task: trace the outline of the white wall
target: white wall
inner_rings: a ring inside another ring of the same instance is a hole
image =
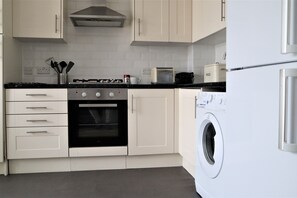
[[[150,83],[150,76],[148,72],[153,66],[173,66],[177,72],[184,71],[193,71],[196,75],[195,81],[201,81],[200,76],[203,76],[203,65],[215,62],[216,46],[212,45],[207,45],[195,44],[188,46],[130,46],[131,40],[131,0],[68,0],[68,14],[69,14],[92,5],[100,5],[105,4],[128,17],[123,28],[84,27],[74,27],[68,18],[67,35],[67,43],[33,42],[22,42],[22,57],[23,81],[32,82],[37,82],[56,83],[56,75],[51,68],[51,75],[45,75],[37,74],[36,69],[42,66],[47,66],[44,61],[49,57],[53,57],[58,61],[73,61],[75,65],[69,74],[69,79],[78,78],[122,78],[124,74],[128,74],[140,77],[143,83]]]

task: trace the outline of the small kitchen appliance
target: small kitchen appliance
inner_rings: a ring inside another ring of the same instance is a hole
[[[226,65],[224,64],[209,64],[204,66],[204,82],[222,82],[226,81]]]
[[[175,72],[173,67],[153,67],[151,71],[151,83],[156,84],[171,84],[175,82]]]
[[[180,72],[182,73],[177,73],[175,76],[175,83],[178,84],[188,84],[193,83],[194,79],[194,73],[192,72]]]

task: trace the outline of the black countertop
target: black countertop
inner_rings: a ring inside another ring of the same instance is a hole
[[[226,82],[214,82],[212,83],[205,83],[183,84],[61,84],[63,85],[56,84],[34,83],[10,83],[4,84],[4,88],[9,89],[24,89],[45,88],[119,88],[140,89],[157,89],[178,88],[202,88],[206,90],[226,91]]]

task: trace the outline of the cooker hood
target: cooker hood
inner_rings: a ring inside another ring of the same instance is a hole
[[[74,26],[93,27],[123,27],[124,21],[126,18],[125,16],[105,6],[92,6],[85,9],[76,12],[71,14],[70,17],[71,20],[74,25]]]

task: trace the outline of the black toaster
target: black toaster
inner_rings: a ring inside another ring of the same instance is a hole
[[[177,73],[175,76],[175,83],[178,84],[189,84],[193,83],[194,79],[194,73],[192,72],[179,72],[181,73]]]

